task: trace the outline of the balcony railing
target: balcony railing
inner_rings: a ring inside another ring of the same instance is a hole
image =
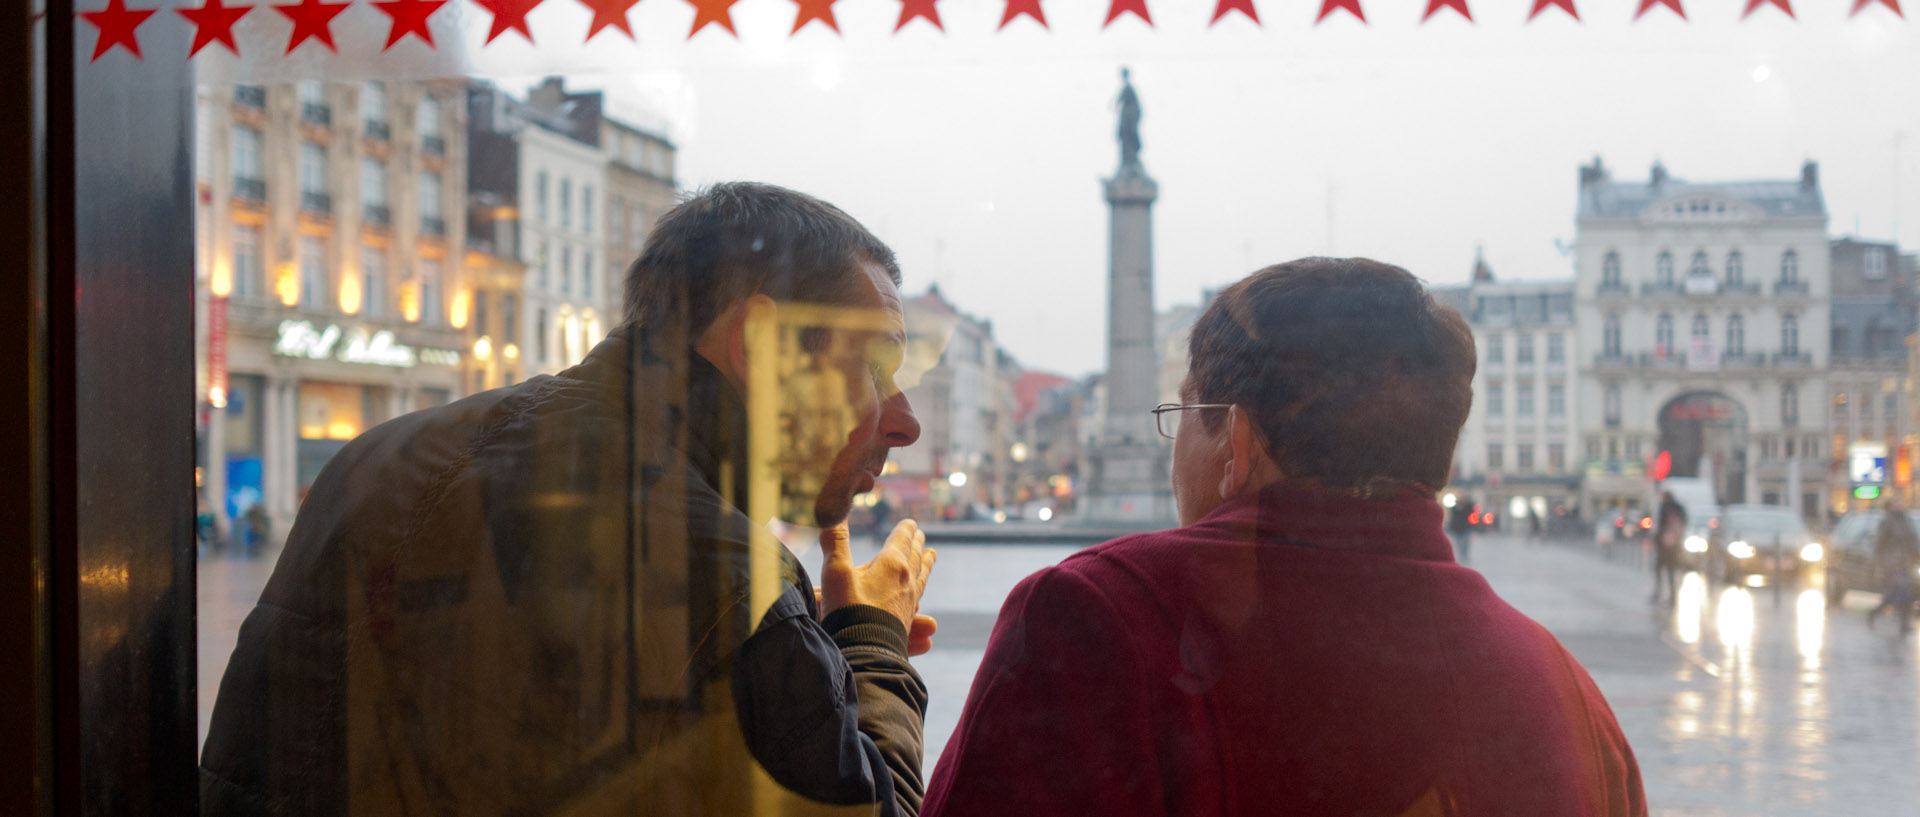
[[[390,226],[391,222],[390,208],[383,204],[370,204],[363,207],[362,219],[364,224],[371,227],[386,228]]]
[[[300,208],[303,213],[319,215],[330,215],[332,211],[332,205],[331,196],[327,193],[308,191],[302,191],[301,195]]]
[[[424,235],[433,236],[444,236],[446,232],[446,224],[444,219],[432,217],[422,217],[421,222],[421,230]]]
[[[1813,365],[1812,355],[1806,352],[1792,351],[1784,351],[1772,355],[1773,363],[1776,368],[1807,368]]]
[[[446,149],[445,138],[438,136],[427,135],[422,137],[422,149],[424,154],[437,157],[444,157]]]
[[[1779,295],[1805,295],[1809,293],[1809,284],[1803,280],[1796,280],[1790,281],[1782,280],[1776,282],[1774,286],[1774,294]]]
[[[1626,284],[1616,281],[1608,282],[1604,281],[1598,285],[1596,293],[1601,296],[1627,296],[1631,295],[1631,289]]]
[[[1640,291],[1642,295],[1651,295],[1676,294],[1680,291],[1677,284],[1671,282],[1665,283],[1647,282],[1641,284]]]
[[[266,187],[264,181],[256,178],[236,177],[233,183],[233,197],[238,200],[259,203],[266,202]]]
[[[301,110],[301,118],[303,122],[325,127],[331,126],[331,109],[328,105],[313,103],[303,103]]]
[[[266,93],[264,87],[253,85],[237,85],[234,90],[234,104],[247,107],[264,109],[266,104]]]
[[[1766,364],[1766,356],[1761,353],[1750,353],[1730,351],[1723,353],[1721,363],[1722,369],[1733,370],[1741,370],[1763,368]]]
[[[1761,285],[1757,282],[1730,282],[1722,285],[1722,292],[1731,295],[1761,295]]]
[[[365,135],[367,139],[384,142],[390,140],[390,124],[384,121],[370,120],[365,123]]]

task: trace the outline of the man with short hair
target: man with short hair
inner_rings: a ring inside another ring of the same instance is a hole
[[[924,685],[906,657],[928,647],[932,621],[915,614],[935,557],[911,520],[900,523],[867,566],[851,563],[845,521],[856,494],[872,489],[890,449],[914,443],[920,428],[893,378],[905,339],[894,254],[845,212],[800,193],[758,184],[721,184],[665,213],[627,277],[627,320],[574,368],[386,422],[347,445],[318,476],[259,604],[245,622],[224,679],[201,761],[205,814],[799,814],[829,803],[863,814],[912,815],[920,806]],[[764,526],[775,516],[821,526],[824,567],[819,598],[804,567]],[[801,354],[834,372],[810,390],[808,411],[787,404]],[[793,456],[794,440],[825,441],[822,456]]]
[[[1498,598],[1479,574],[1453,561],[1434,490],[1448,478],[1456,437],[1468,413],[1476,355],[1467,323],[1404,270],[1362,259],[1311,258],[1267,268],[1223,291],[1193,326],[1182,404],[1155,410],[1184,415],[1173,429],[1172,488],[1182,528],[1121,538],[1076,554],[1018,584],[1002,609],[957,728],[932,778],[927,815],[1512,815],[1645,815],[1647,808],[1633,754],[1594,682],[1551,634]]]

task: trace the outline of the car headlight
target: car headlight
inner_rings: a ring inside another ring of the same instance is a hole
[[[1822,544],[1817,542],[1813,542],[1804,546],[1800,552],[1800,557],[1803,561],[1810,562],[1820,562],[1824,557],[1824,548]]]
[[[1708,549],[1708,543],[1706,539],[1697,535],[1689,536],[1684,540],[1684,547],[1687,552],[1696,553],[1705,553]]]
[[[1737,559],[1747,559],[1753,557],[1756,551],[1753,546],[1746,542],[1737,540],[1729,544],[1727,549],[1730,556]]]

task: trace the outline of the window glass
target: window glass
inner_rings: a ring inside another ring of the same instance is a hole
[[[192,210],[193,264],[125,262],[192,287],[192,354],[151,373],[193,397],[192,473],[200,595],[202,730],[324,742],[292,763],[258,745],[208,740],[203,757],[264,759],[246,780],[312,782],[318,796],[236,793],[233,803],[327,802],[356,813],[699,813],[646,781],[694,780],[738,814],[804,813],[781,799],[815,765],[900,771],[909,789],[954,772],[968,742],[1007,728],[1036,753],[982,773],[1009,792],[1038,767],[1060,801],[1116,811],[1075,787],[1106,779],[1188,794],[1160,757],[1230,770],[1212,751],[1237,727],[1280,744],[1234,791],[1334,792],[1336,813],[1417,813],[1505,794],[1440,772],[1398,804],[1326,771],[1359,739],[1430,746],[1416,711],[1353,696],[1374,674],[1329,671],[1413,654],[1341,635],[1347,605],[1396,600],[1356,569],[1328,577],[1313,608],[1262,560],[1166,587],[1207,587],[1187,608],[1226,605],[1142,655],[1186,657],[1145,673],[1209,703],[1238,683],[1267,691],[1258,704],[1201,725],[1140,724],[1166,696],[1120,694],[1113,645],[1160,637],[1158,623],[1101,617],[1124,584],[1079,551],[1125,534],[1174,527],[1223,482],[1200,446],[1251,422],[1258,439],[1312,441],[1325,468],[1428,444],[1427,472],[1312,483],[1352,502],[1466,500],[1483,546],[1438,537],[1404,587],[1451,587],[1457,561],[1487,578],[1483,609],[1537,618],[1593,676],[1543,669],[1535,687],[1605,693],[1614,707],[1516,723],[1621,723],[1655,802],[1864,814],[1920,793],[1877,746],[1849,753],[1848,710],[1911,711],[1914,685],[1869,684],[1858,667],[1920,667],[1865,624],[1861,600],[1888,588],[1844,585],[1838,561],[1730,577],[1722,548],[1681,566],[1645,628],[1596,626],[1646,604],[1648,533],[1605,524],[1654,507],[1657,468],[1707,483],[1730,505],[1774,499],[1821,534],[1853,510],[1920,499],[1897,467],[1912,424],[1895,392],[1830,406],[1819,398],[1907,372],[1902,306],[1871,320],[1920,238],[1920,198],[1887,186],[1919,162],[1914,33],[1889,0],[1824,9],[1584,8],[1553,0],[1526,11],[1330,0],[1321,8],[1222,0],[1215,9],[1149,0],[870,4],[392,3],[228,9],[231,43],[202,9],[89,0],[75,20],[76,71],[184,72],[189,86],[130,84],[114,103],[194,106],[179,168],[126,166],[118,202],[47,219],[138,226],[176,207]],[[1293,258],[1358,256],[1403,266],[1485,352],[1457,389],[1417,388],[1419,412],[1355,440],[1288,422],[1375,422],[1404,398],[1287,411],[1249,405],[1286,389],[1335,401],[1434,356],[1383,353],[1394,333],[1309,332],[1296,353],[1343,355],[1329,373],[1282,354],[1251,354],[1231,376],[1206,376],[1207,334],[1228,331],[1247,274]],[[943,622],[927,653],[895,666],[889,699],[843,640],[905,638],[912,621],[828,619],[843,597],[814,524],[846,522],[855,563],[880,553],[894,522],[912,518],[943,553],[920,609]],[[1008,652],[1008,601],[1035,611],[1021,655],[1063,657],[1086,677],[1032,694],[1044,706],[962,722],[976,677],[1014,679],[1058,666]],[[777,183],[834,206],[712,228],[688,205],[736,180]],[[805,712],[852,713],[831,730],[738,719],[736,681],[772,697],[823,678],[834,693]],[[1330,729],[1270,729],[1278,689],[1343,704]],[[1889,474],[1870,501],[1844,473],[1862,441],[1886,443]],[[338,688],[242,696],[213,716],[222,681],[265,689],[300,674],[339,678]],[[913,739],[815,749],[814,735],[878,729],[861,717],[910,723]],[[725,741],[805,743],[806,770],[767,764]],[[1485,719],[1527,697],[1494,677],[1460,700]],[[1794,746],[1762,774],[1720,775],[1748,761],[1728,743]],[[1870,236],[1850,291],[1836,238]],[[801,644],[771,661],[765,676],[730,675],[735,665]],[[1204,563],[1199,556],[1142,572],[1152,584]],[[763,626],[807,636],[764,649]],[[1301,661],[1303,643],[1356,660]],[[990,797],[989,814],[1047,810]],[[1513,641],[1442,644],[1455,657]],[[115,320],[147,320],[145,311],[112,301]],[[1494,626],[1467,616],[1448,639]]]

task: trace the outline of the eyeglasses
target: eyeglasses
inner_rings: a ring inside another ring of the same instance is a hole
[[[1168,439],[1175,439],[1183,414],[1189,410],[1230,408],[1232,404],[1185,404],[1163,403],[1150,410],[1155,417],[1157,429],[1160,435]]]

